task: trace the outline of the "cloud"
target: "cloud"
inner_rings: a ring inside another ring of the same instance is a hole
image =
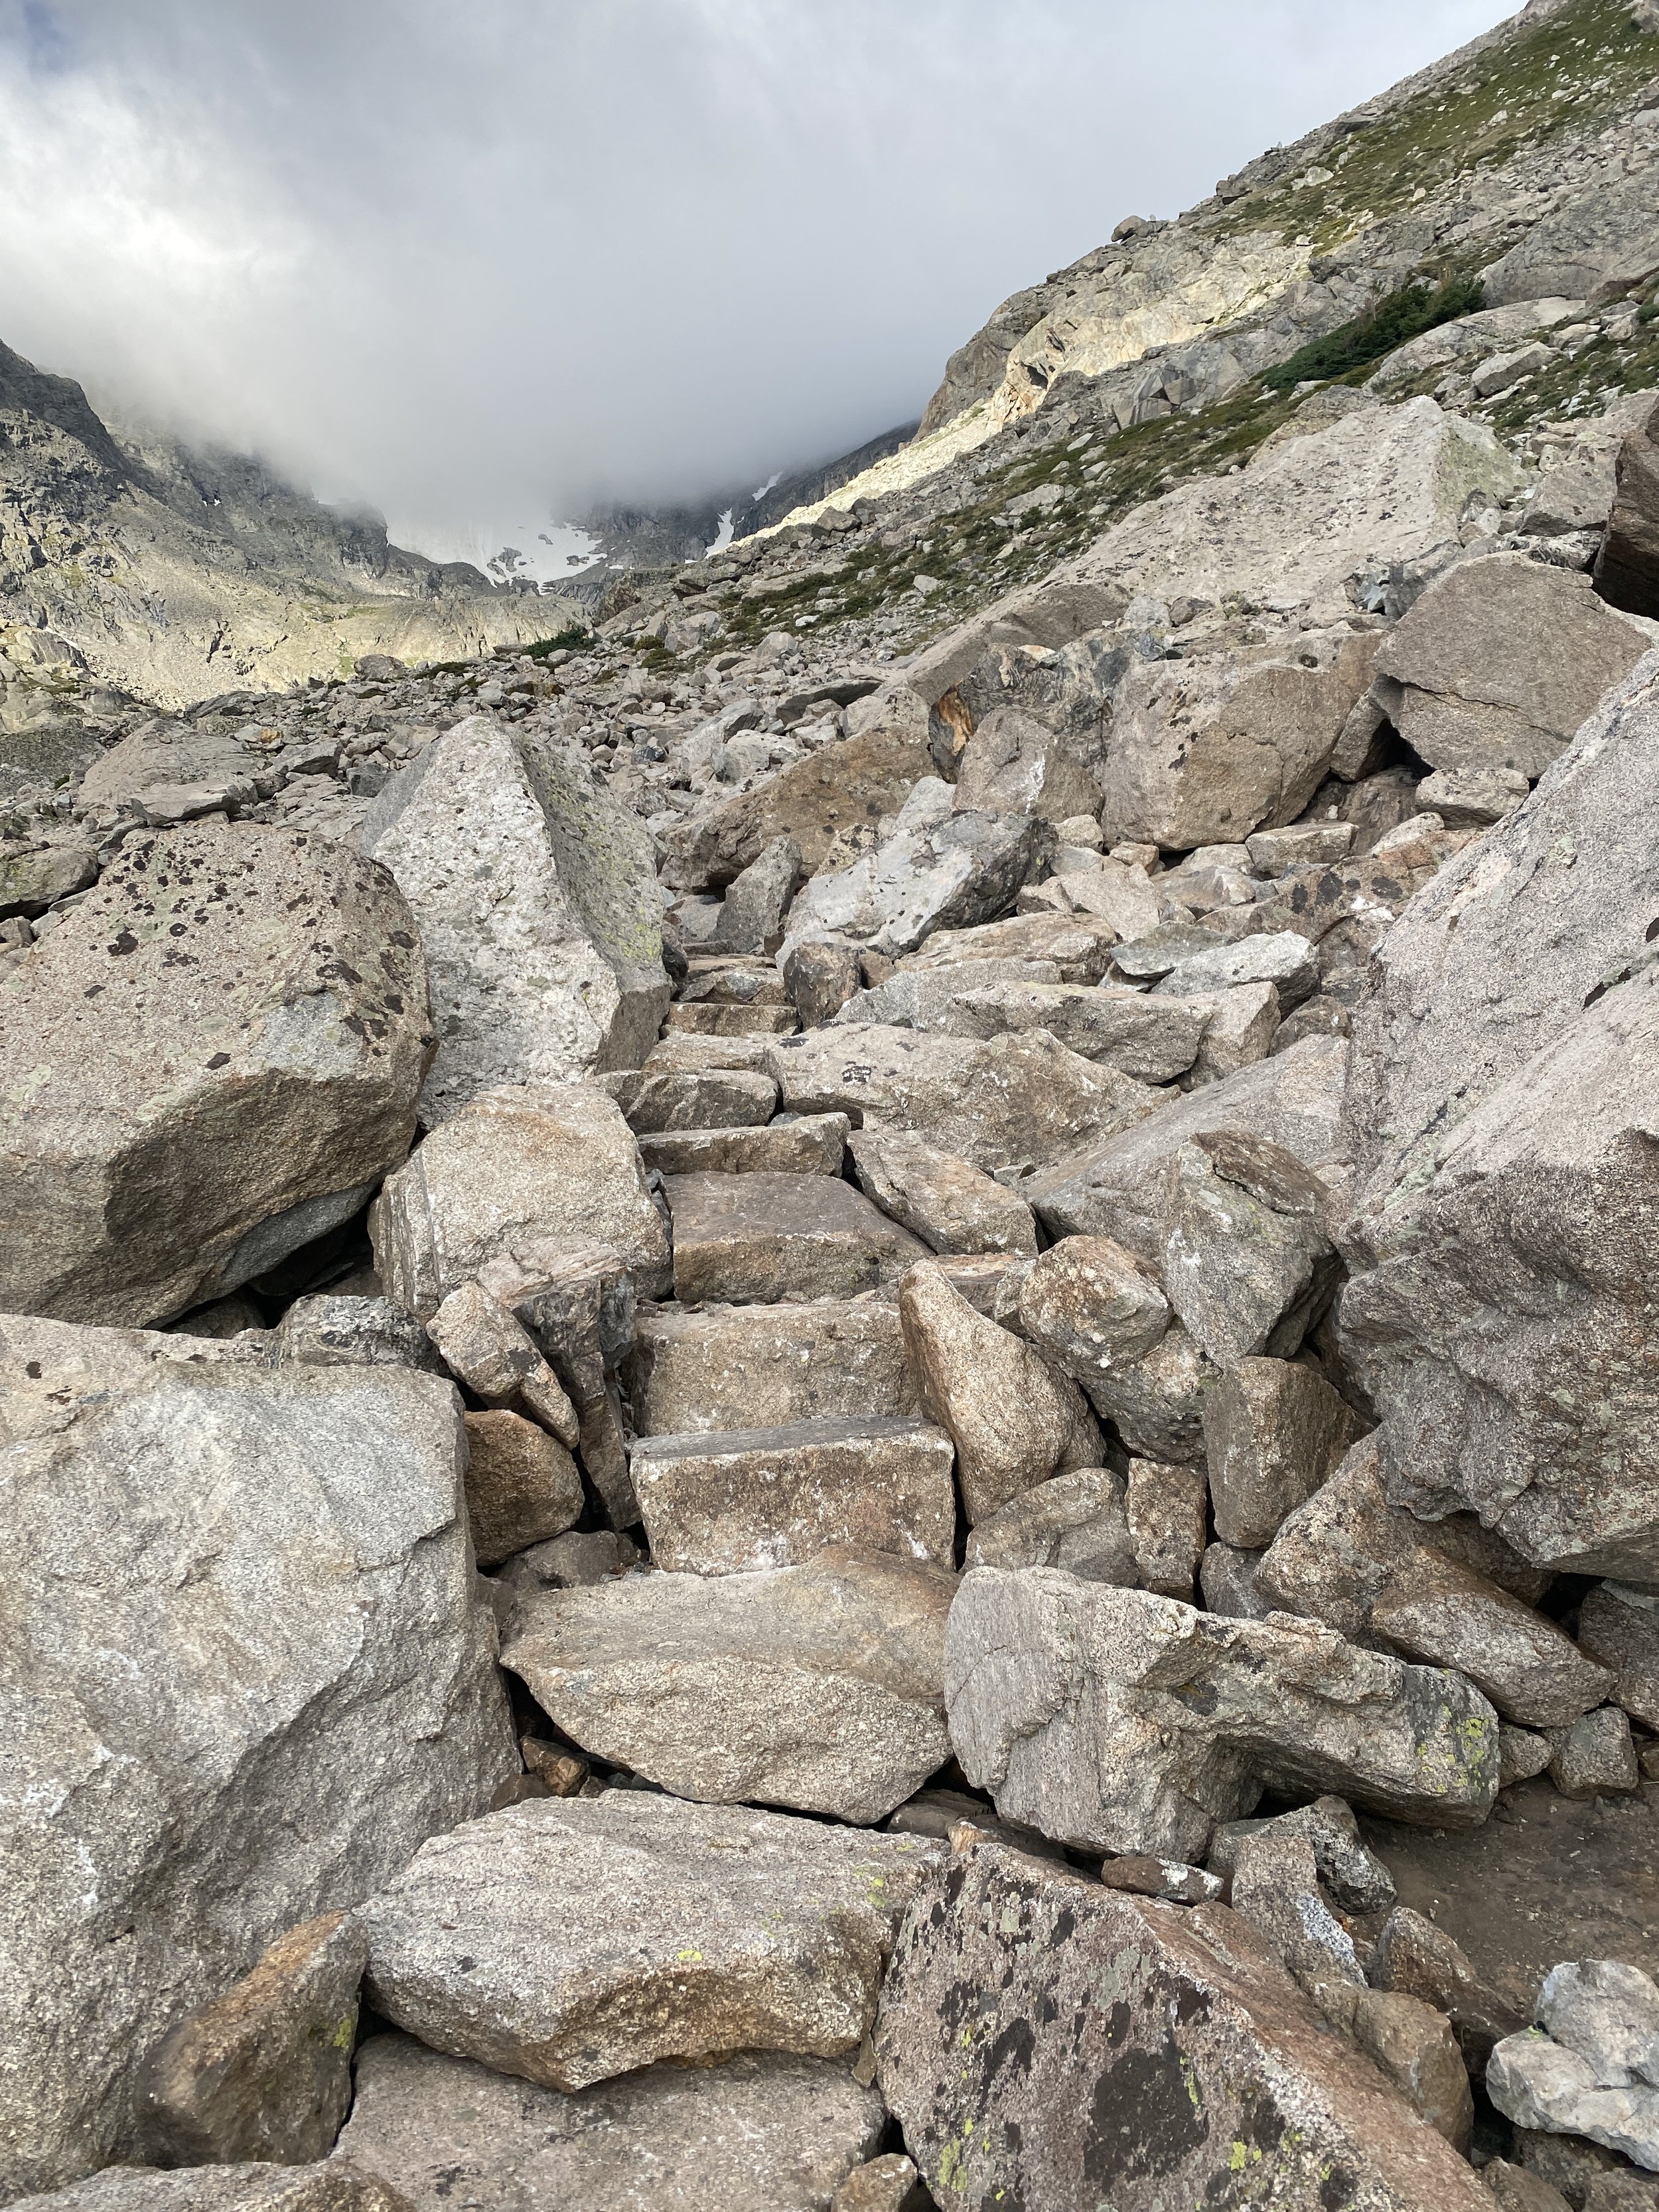
[[[438,525],[500,510],[572,513],[594,497],[690,498],[834,453],[920,411],[950,353],[1006,294],[1098,243],[1125,213],[1176,213],[1261,147],[1295,136],[1499,19],[1488,0],[1169,0],[1157,9],[1115,0],[0,0],[0,337],[44,366],[82,377],[100,398],[204,438],[260,452],[323,492]]]

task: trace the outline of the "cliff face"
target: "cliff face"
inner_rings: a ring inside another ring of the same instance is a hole
[[[378,515],[338,514],[305,496],[250,458],[189,449],[156,433],[104,422],[74,380],[46,374],[0,345],[0,618],[10,628],[51,632],[75,647],[94,674],[128,692],[173,706],[237,689],[276,690],[307,677],[347,675],[357,657],[381,652],[410,662],[459,658],[557,633],[569,617],[564,602],[493,585],[466,564],[439,564],[391,544]]]

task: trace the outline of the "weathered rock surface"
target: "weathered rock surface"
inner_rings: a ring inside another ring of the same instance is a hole
[[[479,1283],[469,1281],[448,1294],[427,1327],[428,1336],[442,1354],[447,1368],[494,1410],[520,1405],[567,1449],[579,1440],[580,1426],[575,1410],[537,1345],[514,1314]]]
[[[1586,1960],[1559,1966],[1546,1978],[1538,1999],[1538,2026],[1502,2040],[1492,2051],[1486,2081],[1493,2103],[1520,2127],[1587,2137],[1650,2170],[1659,2170],[1659,1992],[1650,1978],[1628,1964],[1609,1960]]]
[[[987,1039],[1005,1033],[1045,1030],[1073,1053],[1149,1084],[1168,1083],[1193,1067],[1215,1008],[1211,1000],[1173,1000],[1110,987],[1016,981],[989,983],[964,991],[954,1002],[953,1026],[959,1033]]]
[[[359,832],[362,849],[387,867],[414,911],[429,965],[437,1052],[422,1093],[422,1115],[428,1127],[447,1119],[477,1096],[506,1082],[555,1084],[607,1068],[637,1066],[655,1038],[668,998],[650,840],[636,820],[617,806],[578,756],[477,714],[429,744],[380,794]]]
[[[174,2171],[124,2166],[113,2166],[70,2187],[44,2196],[15,2200],[21,2208],[52,2207],[52,2212],[412,2212],[404,2195],[375,2178],[330,2161],[295,2167],[268,2162],[194,2167]]]
[[[613,1249],[644,1296],[665,1294],[672,1279],[668,1231],[647,1189],[635,1142],[615,1103],[595,1085],[568,1085],[501,1089],[475,1099],[431,1133],[377,1199],[369,1220],[378,1271],[390,1297],[427,1319],[452,1292],[500,1261],[517,1262],[526,1273],[536,1273],[540,1255],[581,1240],[596,1240]]]
[[[1036,1225],[1030,1209],[1018,1195],[969,1163],[905,1133],[860,1130],[850,1140],[849,1148],[860,1186],[873,1202],[934,1252],[963,1254],[1001,1251],[1036,1256]]]
[[[1253,1832],[1238,1837],[1234,1848],[1230,1903],[1268,1942],[1297,1982],[1316,2000],[1330,1996],[1334,1982],[1363,1989],[1364,1982],[1352,1937],[1334,1914],[1323,1894],[1311,1844],[1306,1835],[1275,1829],[1265,1822]]]
[[[580,1477],[568,1450],[540,1427],[508,1410],[491,1410],[465,1416],[468,1452],[465,1491],[475,1554],[479,1566],[488,1568],[533,1545],[556,1537],[575,1524],[585,1503]]]
[[[914,1419],[829,1417],[784,1426],[732,1432],[699,1431],[647,1437],[635,1444],[630,1467],[655,1565],[667,1571],[721,1575],[802,1564],[828,1548],[891,1555],[950,1568],[954,1565],[956,1500],[952,1476],[954,1446],[946,1433]]]
[[[1161,1266],[1167,1222],[1167,1167],[1185,1144],[1197,1137],[1226,1130],[1279,1146],[1327,1182],[1325,1171],[1345,1157],[1346,1143],[1341,1126],[1347,1051],[1346,1039],[1308,1037],[1278,1056],[1243,1068],[1227,1079],[1158,1105],[1132,1125],[1042,1167],[1021,1190],[1052,1236],[1107,1235],[1154,1267]]]
[[[1390,1493],[1428,1518],[1472,1507],[1522,1553],[1542,1563],[1647,1581],[1659,1571],[1659,1516],[1645,1362],[1639,1350],[1650,1289],[1645,1096],[1659,1005],[1640,932],[1659,892],[1659,870],[1638,825],[1650,804],[1658,661],[1650,657],[1593,719],[1523,808],[1444,869],[1387,939],[1380,992],[1356,1030],[1355,1099],[1364,1103],[1363,1204],[1344,1240],[1355,1275],[1342,1300],[1345,1352],[1384,1420]]]
[[[435,1838],[363,1912],[371,1942],[368,1992],[379,2012],[432,2047],[546,2086],[573,2092],[667,2057],[779,2050],[827,2058],[854,2051],[872,2023],[882,1971],[904,1905],[942,1850],[921,1838],[862,1832],[744,1808],[697,1806],[637,1791],[611,1791],[596,1799],[525,1802]]]
[[[1266,1778],[1343,1797],[1425,1826],[1472,1826],[1485,1819],[1498,1786],[1498,1722],[1486,1701],[1460,1676],[1347,1647],[1332,1631],[1279,1614],[1266,1621],[1222,1620],[1165,1597],[1084,1582],[1046,1568],[1007,1574],[981,1568],[965,1576],[950,1615],[945,1680],[952,1743],[969,1782],[990,1790],[1000,1811],[1079,1846],[1199,1859],[1216,1823],[1249,1814]]]
[[[692,1312],[675,1307],[641,1310],[625,1371],[635,1427],[640,1436],[785,1426],[824,1418],[882,1418],[914,1413],[916,1400],[906,1367],[896,1300],[866,1295],[850,1301],[824,1300],[781,1307],[708,1306]]]
[[[97,1324],[149,1324],[231,1291],[357,1212],[407,1152],[430,1044],[424,963],[408,905],[383,872],[340,848],[255,826],[199,823],[164,836],[134,834],[79,905],[0,984],[0,1052],[20,1074],[0,1102],[0,1210],[9,1226],[0,1257],[0,1308]]]
[[[1656,407],[1645,423],[1631,432],[1620,445],[1617,463],[1615,491],[1605,538],[1595,562],[1595,588],[1611,605],[1649,618],[1659,619],[1659,441]]]
[[[265,1951],[247,1977],[170,2032],[150,2061],[143,2119],[144,2142],[151,2154],[181,2165],[269,2160],[298,2166],[325,2157],[332,2148],[351,2099],[351,2055],[367,1945],[362,1928],[344,1913],[321,1915],[288,1932]]]
[[[1193,1468],[1139,1458],[1130,1459],[1125,1498],[1127,1524],[1138,1571],[1137,1582],[1147,1589],[1190,1604],[1206,1536],[1207,1499],[1204,1475]]]
[[[1506,1721],[1541,1728],[1564,1728],[1603,1701],[1613,1687],[1613,1676],[1583,1654],[1558,1625],[1456,1562],[1436,1555],[1425,1545],[1385,1580],[1371,1607],[1370,1626],[1376,1638],[1409,1657],[1458,1668],[1480,1687]]]
[[[826,1176],[753,1173],[743,1176],[699,1175],[669,1178],[665,1188],[673,1224],[674,1291],[682,1303],[774,1304],[792,1297],[847,1297],[890,1284],[928,1249],[850,1185]]]
[[[1206,1399],[1203,1417],[1210,1490],[1217,1535],[1224,1545],[1257,1550],[1269,1545],[1287,1516],[1323,1486],[1361,1431],[1361,1419],[1322,1377],[1304,1365],[1258,1357],[1233,1363]]]
[[[1295,1352],[1326,1297],[1334,1273],[1334,1253],[1322,1221],[1331,1205],[1325,1186],[1282,1146],[1224,1130],[1202,1133],[1178,1150],[1168,1170],[1162,1280],[1170,1305],[1193,1340],[1220,1367],[1267,1352],[1287,1357]]]
[[[928,1880],[903,1921],[875,2033],[881,2084],[924,2177],[940,2200],[983,2210],[1011,2202],[1076,2212],[1108,2202],[1127,2212],[1155,2212],[1164,2204],[1246,2203],[1242,2188],[1292,2212],[1322,2212],[1341,2197],[1388,2212],[1481,2212],[1492,2200],[1445,2141],[1396,2102],[1370,2064],[1328,2025],[1243,1918],[1216,1904],[1185,1909],[1115,1893],[988,1841],[976,1841]]]
[[[1014,1300],[1020,1331],[1030,1342],[1048,1354],[1092,1395],[1105,1379],[1135,1365],[1158,1346],[1170,1327],[1170,1308],[1158,1284],[1130,1253],[1105,1237],[1066,1237],[1038,1256],[1019,1279]]]
[[[641,1774],[681,1796],[712,1802],[762,1802],[869,1824],[894,1809],[949,1757],[942,1690],[945,1622],[956,1583],[951,1573],[889,1557],[820,1553],[810,1565],[724,1575],[656,1573],[526,1598],[518,1612],[502,1662],[522,1677],[554,1722],[586,1751]]]
[[[1215,1873],[1231,1875],[1240,1845],[1248,1838],[1264,1833],[1293,1835],[1308,1840],[1321,1881],[1337,1904],[1350,1911],[1368,1913],[1387,1909],[1395,1901],[1395,1884],[1385,1865],[1360,1841],[1357,1820],[1351,1808],[1340,1798],[1324,1796],[1310,1804],[1266,1820],[1231,1822],[1216,1830],[1206,1864]],[[1382,1979],[1376,1985],[1387,1988],[1408,1988],[1415,1994],[1427,1997],[1431,1992],[1403,1981]]]
[[[963,1508],[971,1525],[1054,1475],[1101,1462],[1099,1434],[1079,1386],[1048,1365],[1036,1351],[975,1310],[934,1263],[911,1268],[900,1285],[900,1310],[905,1345],[922,1410],[954,1440]]]
[[[615,1099],[636,1136],[642,1137],[671,1132],[720,1130],[763,1126],[769,1121],[777,1105],[777,1087],[766,1075],[734,1069],[645,1069],[614,1073],[603,1079],[603,1087]]]
[[[1577,1643],[1582,1652],[1613,1674],[1613,1683],[1607,1693],[1613,1702],[1650,1729],[1659,1726],[1659,1595],[1609,1583],[1589,1592],[1580,1609]]]
[[[516,1762],[488,1614],[477,1605],[461,1488],[462,1428],[452,1386],[400,1368],[265,1367],[229,1344],[8,1317],[0,1349],[9,1500],[8,1647],[19,1705],[7,1838],[6,1979],[33,1996],[0,2026],[0,2184],[14,2192],[63,2183],[131,2149],[141,2116],[143,2059],[170,2028],[248,1970],[271,1940],[311,1914],[346,1906],[391,1877],[426,1837],[472,1814]]]
[[[1100,804],[1099,780],[1079,754],[1044,723],[1012,706],[996,707],[976,724],[956,765],[956,804],[959,808],[1034,817],[1058,824],[1073,815],[1097,815]]]
[[[801,873],[802,854],[795,840],[786,833],[772,840],[729,884],[711,944],[728,951],[774,952],[781,942],[784,924]]]
[[[814,876],[795,900],[789,916],[789,940],[834,935],[867,945],[892,958],[912,951],[937,929],[969,927],[994,920],[1011,908],[1021,886],[1046,862],[1054,843],[1051,827],[1034,816],[957,809],[951,787],[934,776],[918,782],[895,818],[890,836],[843,869]]]
[[[1179,851],[1243,838],[1263,824],[1273,826],[1294,821],[1324,777],[1347,715],[1368,683],[1376,644],[1370,636],[1344,630],[1303,635],[1293,657],[1272,648],[1246,648],[1194,662],[1146,661],[1128,672],[1117,700],[1103,779],[1101,816],[1110,841],[1144,842]]]
[[[1078,1468],[1019,1494],[971,1528],[966,1547],[964,1567],[990,1566],[1010,1570],[1030,1566],[1054,1566],[1084,1579],[1134,1588],[1141,1576],[1126,1512],[1124,1478],[1108,1468]]]
[[[524,2212],[640,2212],[648,2203],[665,2212],[822,2212],[830,2192],[878,2144],[885,2117],[879,2095],[857,2083],[844,2063],[782,2054],[739,2054],[712,2067],[655,2066],[569,2096],[427,2049],[410,2037],[382,2033],[366,2042],[356,2057],[356,2101],[338,2154],[341,2162],[394,2186],[417,2212],[442,2212],[457,2197]]]
[[[1158,1104],[1157,1094],[1127,1077],[1086,1060],[1042,1030],[979,1042],[874,1025],[848,1029],[831,1028],[775,1044],[770,1060],[787,1108],[800,1113],[846,1112],[856,1126],[882,1132],[908,1133],[988,1172],[1009,1164],[1044,1164],[1152,1114]]]
[[[718,1127],[647,1135],[639,1139],[642,1164],[666,1176],[714,1173],[814,1174],[840,1177],[850,1123],[844,1114],[805,1115],[766,1127]]]
[[[1585,577],[1516,553],[1459,563],[1431,586],[1384,641],[1376,658],[1378,701],[1413,750],[1435,769],[1512,769],[1536,780],[1563,750],[1607,692],[1626,676],[1651,645],[1641,629],[1607,608]]]

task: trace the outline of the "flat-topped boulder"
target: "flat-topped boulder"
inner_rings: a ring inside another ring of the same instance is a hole
[[[952,1566],[955,1536],[954,1445],[944,1431],[913,1418],[829,1417],[755,1431],[674,1433],[641,1438],[632,1454],[632,1474],[655,1565],[666,1571],[718,1575],[799,1564],[830,1547]]]
[[[949,1756],[943,1693],[945,1623],[956,1583],[952,1573],[890,1557],[829,1553],[805,1565],[722,1575],[658,1572],[526,1596],[517,1611],[502,1662],[521,1676],[556,1725],[586,1750],[690,1799],[778,1804],[866,1824],[880,1819],[915,1790]]]
[[[882,1972],[904,1905],[943,1847],[921,1838],[870,1833],[741,1807],[696,1805],[641,1791],[611,1791],[593,1799],[530,1801],[471,1822],[425,1844],[401,1875],[363,1909],[370,1941],[368,1996],[380,2014],[432,2048],[567,2093],[667,2059],[750,2050],[832,2057],[854,2051],[873,2021]]]
[[[825,1418],[887,1418],[915,1411],[915,1393],[907,1370],[896,1298],[868,1293],[850,1300],[826,1299],[777,1306],[646,1307],[641,1310],[624,1374],[640,1437],[684,1432],[781,1427]]]
[[[953,1005],[951,1026],[957,1033],[986,1039],[1006,1033],[1043,1029],[1078,1054],[1148,1084],[1169,1083],[1192,1067],[1215,1007],[1212,998],[1179,999],[1148,994],[1127,987],[1095,987],[1042,981],[999,981],[968,988]]]
[[[458,2199],[539,2212],[641,2212],[642,2189],[682,2212],[819,2212],[848,2172],[876,2151],[886,2119],[879,2094],[858,2083],[846,2061],[743,2051],[711,2066],[658,2064],[569,2095],[432,2051],[402,2033],[380,2033],[357,2051],[356,2101],[336,2156],[338,2164],[393,2186],[416,2212],[448,2212]]]
[[[739,1176],[695,1175],[667,1178],[665,1189],[673,1221],[673,1272],[675,1293],[683,1303],[772,1304],[791,1297],[848,1296],[895,1281],[908,1264],[927,1255],[926,1248],[849,1185],[825,1176],[757,1173]]]
[[[427,1010],[427,970],[410,907],[384,870],[342,847],[271,828],[200,823],[167,834],[131,834],[94,885],[0,982],[0,1049],[15,1076],[0,1101],[0,1308],[102,1325],[156,1323],[237,1288],[357,1212],[408,1152],[433,1036]]]
[[[804,1115],[768,1127],[720,1127],[649,1134],[640,1138],[640,1155],[645,1166],[666,1176],[701,1174],[763,1174],[840,1176],[850,1122],[844,1114]]]

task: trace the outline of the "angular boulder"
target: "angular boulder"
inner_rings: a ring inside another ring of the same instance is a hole
[[[682,1303],[775,1304],[792,1296],[848,1297],[891,1283],[928,1249],[845,1182],[822,1176],[751,1173],[744,1176],[696,1175],[669,1178],[665,1188],[674,1227],[673,1278],[676,1295]]]
[[[1100,804],[1099,784],[1074,744],[1070,744],[1034,716],[1012,706],[998,706],[976,724],[956,763],[956,805],[961,808],[1037,817],[1057,824],[1070,817],[1097,815]]]
[[[1413,750],[1436,769],[1515,769],[1535,780],[1562,751],[1609,689],[1621,682],[1650,647],[1650,639],[1597,596],[1587,576],[1515,552],[1460,562],[1431,584],[1385,640],[1376,659],[1376,699]]]
[[[1206,1397],[1202,1417],[1217,1537],[1226,1546],[1256,1550],[1270,1544],[1286,1517],[1316,1492],[1331,1475],[1363,1428],[1361,1419],[1324,1379],[1307,1365],[1252,1356],[1233,1363]]]
[[[1161,1273],[1166,1298],[1190,1338],[1220,1367],[1267,1352],[1286,1357],[1294,1352],[1328,1297],[1335,1272],[1334,1255],[1322,1218],[1330,1208],[1326,1188],[1282,1146],[1224,1130],[1202,1133],[1180,1148],[1168,1169],[1167,1206]]]
[[[330,2160],[299,2167],[265,2161],[169,2170],[127,2166],[112,2166],[64,2190],[15,2202],[37,2212],[413,2212],[403,2194],[375,2179]]]
[[[647,1190],[635,1140],[614,1102],[597,1085],[501,1087],[479,1097],[432,1132],[401,1170],[389,1179],[369,1216],[377,1271],[391,1298],[428,1320],[450,1294],[503,1261],[533,1273],[538,1255],[580,1240],[597,1240],[613,1249],[644,1296],[665,1294],[672,1278],[668,1231]]]
[[[905,1904],[943,1850],[923,1838],[871,1833],[744,1808],[694,1805],[645,1792],[612,1790],[593,1799],[530,1801],[473,1821],[425,1844],[398,1879],[363,1908],[371,1945],[367,1990],[378,2012],[434,2049],[568,2093],[670,2057],[777,2050],[828,2058],[854,2051],[872,2023],[883,1969]]]
[[[1270,2203],[1288,2212],[1328,2212],[1344,2203],[1394,2212],[1488,2212],[1492,2200],[1470,2166],[1395,2098],[1376,2069],[1328,2026],[1259,1935],[1238,1915],[1215,1903],[1188,1909],[1107,1889],[990,1840],[973,1840],[927,1880],[902,1922],[874,2037],[881,2087],[938,2201],[975,2212],[1018,2203],[1051,2212],[1162,2212],[1171,2205]]]
[[[640,1436],[781,1427],[825,1418],[885,1418],[915,1412],[915,1391],[907,1370],[896,1300],[867,1294],[849,1301],[823,1300],[780,1306],[708,1306],[696,1311],[671,1307],[642,1309],[624,1370],[635,1428]]]
[[[0,1050],[18,1076],[0,1100],[0,1309],[106,1325],[158,1322],[236,1288],[356,1212],[407,1153],[431,1043],[425,966],[410,908],[384,870],[339,847],[272,829],[203,823],[165,835],[131,834],[94,888],[0,984]]]
[[[1121,988],[1012,981],[967,989],[954,1001],[952,1027],[957,1033],[984,1038],[1030,1030],[1045,1030],[1073,1052],[1148,1084],[1168,1083],[1193,1066],[1214,1009],[1213,999],[1172,1000]]]
[[[429,966],[438,1050],[422,1093],[422,1119],[432,1127],[477,1097],[506,1082],[555,1084],[610,1068],[637,1066],[655,1039],[671,991],[661,954],[660,915],[651,839],[635,817],[617,806],[583,760],[555,744],[477,714],[431,741],[380,793],[358,833],[362,850],[386,866],[415,912]]]
[[[517,1610],[502,1662],[522,1678],[553,1722],[585,1751],[644,1776],[680,1796],[712,1803],[764,1802],[872,1824],[908,1798],[949,1756],[943,1705],[944,1633],[955,1577],[889,1556],[822,1553],[810,1565],[725,1575],[657,1573],[528,1596]]]
[[[1041,1255],[1021,1275],[1013,1297],[1021,1334],[1089,1390],[1113,1372],[1135,1365],[1158,1345],[1170,1326],[1170,1307],[1155,1279],[1126,1251],[1106,1237],[1066,1237]]]
[[[1652,619],[1659,619],[1659,407],[1657,404],[1644,423],[1628,434],[1619,449],[1613,501],[1595,569],[1595,589],[1613,606]]]
[[[1343,1354],[1382,1416],[1391,1496],[1430,1519],[1467,1507],[1539,1564],[1645,1582],[1659,1577],[1659,1488],[1645,1316],[1656,1291],[1651,1232],[1659,1190],[1645,1130],[1659,1046],[1659,981],[1644,933],[1659,906],[1659,864],[1643,824],[1656,799],[1659,657],[1650,656],[1584,728],[1525,805],[1441,872],[1392,930],[1381,956],[1382,984],[1356,1023],[1353,1099],[1364,1177],[1358,1209],[1343,1238],[1353,1279],[1343,1293]]]
[[[1124,1478],[1108,1468],[1077,1468],[1018,1495],[970,1529],[965,1552],[964,1567],[991,1566],[1009,1570],[1030,1566],[1054,1566],[1081,1578],[1134,1588],[1140,1581],[1139,1570],[1126,1513]]]
[[[144,2060],[172,2027],[248,1972],[270,1941],[313,1913],[349,1906],[392,1876],[425,1838],[475,1814],[518,1764],[488,1613],[477,1605],[461,1485],[464,1431],[453,1386],[400,1367],[270,1367],[228,1344],[9,1317],[0,1326],[0,1419],[6,1435],[8,1667],[18,1701],[9,1752],[14,1778],[0,1844],[9,1872],[3,1966],[9,1984],[32,1993],[0,2023],[0,2186],[10,2194],[56,2185],[132,2151],[140,2124]]]
[[[1214,1825],[1249,1814],[1266,1780],[1343,1797],[1407,1822],[1440,1826],[1477,1826],[1488,1814],[1498,1785],[1498,1717],[1463,1677],[1352,1648],[1325,1626],[1278,1614],[1264,1621],[1218,1619],[1149,1591],[1117,1589],[1039,1567],[1010,1574],[983,1567],[964,1576],[949,1620],[945,1681],[952,1745],[970,1784],[990,1790],[1000,1812],[1081,1848],[1144,1852],[1194,1862],[1201,1857]]]
[[[775,2053],[739,2053],[710,2067],[654,2066],[569,2096],[428,2049],[409,2036],[381,2033],[358,2051],[354,2112],[339,2146],[339,2163],[394,2187],[417,2212],[443,2212],[456,2201],[526,2208],[580,2207],[580,2212],[640,2212],[641,2189],[670,2191],[687,2212],[822,2212],[832,2191],[878,2144],[886,2116],[878,2092],[860,2087],[844,2062]]]
[[[905,1133],[860,1130],[850,1139],[849,1148],[860,1186],[874,1203],[936,1253],[966,1254],[1002,1251],[1035,1257],[1036,1249],[1036,1225],[1030,1209],[1016,1194],[966,1161]]]
[[[702,1174],[764,1174],[841,1176],[849,1121],[844,1115],[807,1115],[766,1127],[717,1127],[648,1135],[640,1139],[640,1155],[646,1168],[666,1176]]]
[[[775,1043],[769,1059],[787,1109],[798,1113],[845,1112],[858,1127],[910,1133],[988,1172],[1006,1165],[1044,1164],[1131,1125],[1158,1109],[1158,1095],[1133,1079],[1083,1059],[1043,1031],[1000,1036],[983,1043],[879,1025],[830,1028]]]
[[[956,1500],[952,1476],[954,1446],[945,1432],[915,1419],[858,1417],[811,1419],[782,1427],[732,1432],[704,1431],[641,1437],[632,1454],[631,1470],[654,1564],[666,1571],[723,1575],[801,1564],[828,1549],[885,1554],[950,1568],[954,1565]]]

